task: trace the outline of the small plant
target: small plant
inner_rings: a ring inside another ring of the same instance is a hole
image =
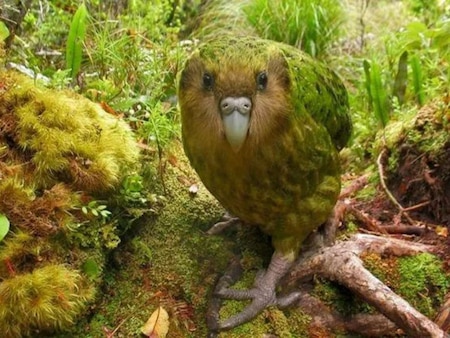
[[[81,211],[86,215],[92,215],[102,220],[102,221],[106,221],[112,213],[108,210],[106,205],[100,204],[100,202],[96,200],[92,200],[86,205],[81,207]]]
[[[82,51],[83,43],[86,31],[87,24],[87,20],[88,12],[85,4],[83,2],[77,10],[74,16],[71,24],[69,33],[66,45],[66,68],[71,70],[71,77],[74,78],[78,75],[81,66],[82,58]]]
[[[420,59],[417,55],[412,55],[410,63],[412,71],[413,85],[415,97],[418,105],[421,106],[423,105],[425,100],[423,88],[423,77],[422,68],[421,64]]]
[[[8,219],[5,214],[0,213],[0,243],[8,233],[10,228],[10,223]]]
[[[370,109],[373,109],[374,114],[377,120],[383,129],[385,128],[389,120],[389,106],[388,95],[386,89],[385,83],[383,81],[382,76],[381,69],[378,63],[373,61],[371,62],[364,60],[365,86],[367,91],[369,106]]]

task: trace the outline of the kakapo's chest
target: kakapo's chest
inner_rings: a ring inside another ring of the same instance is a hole
[[[250,149],[244,149],[237,153],[223,149],[213,149],[207,144],[198,144],[195,151],[188,153],[192,164],[207,188],[229,212],[247,222],[260,225],[275,223],[288,223],[288,218],[295,219],[303,213],[322,221],[320,217],[314,216],[314,200],[325,200],[325,209],[331,208],[334,204],[340,188],[339,175],[339,168],[335,149],[329,146],[329,142],[316,142],[309,140],[310,144],[302,146],[298,137],[287,137],[275,142]]]

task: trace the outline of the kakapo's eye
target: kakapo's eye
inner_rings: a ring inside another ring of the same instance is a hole
[[[212,90],[214,83],[214,77],[209,73],[204,73],[203,76],[202,80],[203,82],[203,87],[207,90]]]
[[[265,71],[261,71],[263,72],[258,73],[256,78],[257,86],[258,90],[263,90],[266,88],[268,81],[268,77],[266,72]]]

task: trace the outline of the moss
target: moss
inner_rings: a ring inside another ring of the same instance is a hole
[[[93,288],[89,287],[84,279],[78,272],[61,265],[50,265],[26,274],[21,274],[4,281],[0,285],[0,298],[2,305],[0,309],[0,330],[4,337],[20,337],[31,334],[34,330],[45,331],[62,330],[72,326],[76,318],[84,309],[88,301],[92,300],[94,295]]]
[[[2,155],[0,166],[0,212],[7,216],[11,223],[11,230],[0,244],[0,332],[10,337],[35,335],[39,332],[51,333],[55,330],[65,330],[72,327],[79,314],[87,310],[103,275],[107,255],[112,247],[116,247],[123,230],[119,228],[124,207],[111,203],[116,214],[111,220],[97,212],[87,214],[82,211],[84,206],[102,199],[106,209],[110,201],[116,201],[120,184],[126,177],[137,169],[138,149],[131,130],[125,123],[106,113],[97,105],[69,91],[55,91],[41,87],[30,79],[12,72],[1,72],[2,90],[0,97],[0,147]]]
[[[36,85],[33,80],[17,74],[11,72],[1,74],[8,86],[8,90],[0,98],[0,119],[7,120],[11,126],[0,139],[7,140],[11,151],[21,151],[31,157],[28,164],[33,170],[32,176],[23,177],[27,181],[31,181],[39,188],[45,188],[62,181],[68,182],[77,190],[100,192],[108,190],[119,184],[123,169],[136,162],[138,151],[128,125],[103,111],[101,107],[81,96],[68,91],[56,92]]]
[[[327,280],[317,279],[313,290],[312,294],[320,299],[325,304],[332,308],[343,315],[346,316],[363,312],[368,313],[372,311],[371,307],[364,302],[359,298],[355,296],[346,288],[336,283]]]
[[[35,268],[44,258],[48,256],[52,246],[47,242],[41,240],[28,233],[17,230],[13,233],[10,233],[0,249],[0,281],[4,281],[13,276],[18,272],[28,272]]]
[[[374,253],[367,253],[361,256],[361,258],[363,261],[364,265],[373,275],[379,279],[386,285],[390,287],[395,289],[399,283],[400,276],[398,270],[398,257],[382,257],[378,254]]]
[[[433,318],[444,298],[450,284],[450,276],[443,270],[442,263],[438,258],[428,253],[424,253],[408,257],[386,257],[382,258],[377,254],[371,253],[363,256],[362,258],[367,269],[384,283],[409,302],[414,307],[429,318]]]
[[[401,257],[398,262],[400,279],[399,285],[396,289],[408,302],[426,316],[433,319],[449,288],[450,276],[443,270],[442,263],[437,257],[427,253],[423,253],[418,255],[409,257]]]

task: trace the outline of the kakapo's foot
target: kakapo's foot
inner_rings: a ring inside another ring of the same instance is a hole
[[[226,229],[241,223],[240,219],[226,212],[223,216],[221,220],[212,226],[206,233],[209,235],[216,235],[220,233]]]
[[[275,252],[267,270],[257,275],[253,288],[246,290],[240,290],[232,289],[228,287],[236,282],[241,271],[235,267],[230,270],[234,275],[226,274],[220,279],[216,286],[214,293],[215,297],[214,302],[218,303],[217,297],[221,299],[252,300],[252,302],[241,312],[229,318],[222,322],[219,321],[218,313],[214,316],[216,320],[209,320],[208,325],[209,329],[214,332],[229,330],[235,327],[250,321],[263,311],[266,307],[274,305],[282,308],[292,304],[299,299],[300,293],[296,292],[280,297],[276,295],[276,288],[279,281],[289,270],[294,263],[289,261],[279,253]]]

